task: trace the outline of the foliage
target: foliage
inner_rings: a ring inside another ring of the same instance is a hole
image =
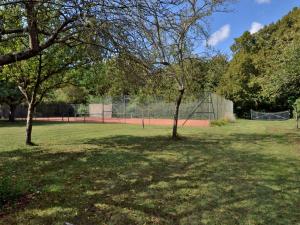
[[[53,95],[52,93],[44,102],[59,102],[75,104],[86,104],[89,100],[89,96],[88,91],[86,88],[79,86],[72,85],[68,85],[66,86],[53,91]]]
[[[195,58],[188,60],[184,62],[185,69],[187,73],[186,77],[187,91],[186,95],[198,96],[200,92],[207,91],[214,92],[220,81],[223,74],[227,69],[228,63],[227,57],[221,54],[217,54],[216,56],[210,57]]]
[[[79,49],[69,49],[62,46],[57,45],[56,47],[50,48],[44,51],[43,54],[25,61],[21,61],[11,65],[5,66],[4,65],[3,72],[8,78],[14,82],[22,89],[22,93],[26,99],[27,103],[31,103],[36,104],[42,101],[42,99],[50,93],[50,91],[57,88],[72,82],[72,79],[79,73],[74,69],[82,62],[82,58],[80,58],[80,54]]]
[[[86,105],[80,104],[78,109],[77,110],[78,113],[82,116],[83,115],[84,116],[88,114],[88,107]]]
[[[296,117],[297,114],[297,118],[300,118],[300,98],[298,98],[295,102],[293,106],[293,110],[294,108],[293,112],[293,116]]]
[[[223,126],[228,124],[228,121],[224,120],[226,119],[221,119],[219,120],[214,120],[210,122],[211,126]]]
[[[147,19],[147,12],[140,9],[145,9],[155,3],[150,3],[147,1],[140,1],[138,5],[129,0],[103,1],[93,1],[89,2],[68,0],[46,1],[20,0],[2,0],[0,4],[0,66],[5,65],[32,58],[37,56],[44,51],[58,44],[70,48],[84,44],[90,55],[99,55],[99,53],[104,57],[108,57],[119,49],[124,48],[128,49],[139,46],[138,37],[137,23]],[[164,4],[157,5],[159,10],[171,5],[177,5],[172,1],[167,0]],[[136,11],[140,12],[138,17]],[[21,46],[17,45],[21,42]]]
[[[18,88],[16,84],[4,79],[2,81],[0,77],[0,104],[3,103],[7,104],[8,105],[17,105],[21,102],[23,98],[21,93]]]
[[[235,123],[236,121],[235,115],[227,114],[229,115],[225,115],[224,118],[218,120],[214,120],[210,121],[210,124],[213,126],[222,126],[226,125],[230,123]]]
[[[17,107],[24,99],[24,98],[17,86],[15,82],[10,81],[7,77],[1,77],[0,75],[0,104],[5,104],[9,106],[9,111],[10,109],[9,116],[9,120],[10,122],[14,122],[15,120],[15,111]]]
[[[254,34],[246,32],[240,37],[236,39],[232,47],[233,55],[233,59],[230,61],[229,66],[220,83],[218,91],[234,101],[236,113],[240,116],[247,116],[251,108],[256,110],[277,111],[285,110],[292,107],[293,101],[288,101],[300,97],[300,69],[299,65],[300,55],[300,36],[298,31],[300,28],[300,9],[296,8],[277,22],[265,27],[258,32]]]
[[[81,75],[77,77],[75,82],[78,87],[67,88],[63,88],[57,91],[51,96],[51,101],[62,101],[70,103],[75,102],[85,102],[86,98],[86,94],[88,94],[89,102],[99,102],[100,96],[116,96],[129,95],[141,99],[152,97],[158,97],[170,102],[175,101],[178,88],[176,83],[174,83],[174,78],[169,76],[167,71],[163,70],[157,73],[148,74],[144,67],[128,58],[124,54],[104,62],[99,62],[84,70],[79,69]],[[228,64],[227,57],[223,55],[217,55],[212,57],[191,59],[184,62],[185,70],[187,71],[186,82],[187,88],[186,97],[196,97],[204,91],[215,91],[222,75]],[[76,90],[79,92],[72,94],[74,98],[71,97],[71,90]]]
[[[145,81],[146,77],[145,72],[141,65],[131,60],[124,55],[121,54],[116,57],[106,61],[107,62],[99,62],[91,66],[89,69],[82,72],[83,75],[78,82],[81,85],[85,87],[88,91],[90,95],[95,96],[102,96],[106,95],[115,96],[123,95],[134,94],[141,88],[145,85]]]
[[[256,109],[259,101],[260,101],[259,97],[260,88],[258,84],[254,79],[257,75],[258,71],[256,69],[251,58],[244,54],[240,53],[238,58],[237,56],[231,61],[227,71],[220,81],[220,85],[218,90],[221,94],[234,101],[235,105],[236,113],[240,116],[245,116],[244,111],[249,112],[251,108]]]

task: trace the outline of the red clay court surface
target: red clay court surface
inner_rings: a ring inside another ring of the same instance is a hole
[[[141,127],[143,123],[143,119],[139,118],[105,118],[103,122],[103,118],[95,117],[64,117],[65,118],[59,117],[50,117],[48,118],[34,118],[35,121],[43,121],[64,122],[83,122],[110,123],[131,124],[137,125],[141,125]],[[173,125],[173,120],[171,119],[156,119],[148,118],[144,119],[144,126],[150,125],[171,126]],[[191,127],[209,127],[210,125],[210,121],[208,120],[188,120],[185,124],[184,126]],[[185,121],[186,120],[178,120],[178,126],[182,126]]]

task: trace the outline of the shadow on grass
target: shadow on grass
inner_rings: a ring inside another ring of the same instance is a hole
[[[299,190],[300,186],[300,160],[291,158],[280,157],[264,152],[265,145],[269,143],[278,144],[288,144],[293,136],[244,134],[233,134],[226,136],[209,136],[204,134],[201,138],[197,137],[187,138],[175,142],[162,136],[142,137],[123,135],[97,139],[91,139],[83,140],[88,149],[77,152],[70,149],[64,151],[56,152],[38,147],[28,152],[21,150],[0,153],[0,160],[3,169],[0,174],[8,176],[17,176],[30,180],[39,192],[21,213],[23,223],[30,221],[30,224],[61,224],[67,221],[74,224],[233,224],[296,224],[300,219],[300,215],[298,209],[300,202]],[[13,224],[17,218],[9,214],[3,220],[8,224]]]
[[[4,121],[6,120],[0,120],[0,128],[17,127],[25,127],[26,125],[26,121],[22,120],[18,120],[14,122]],[[57,125],[57,124],[64,125],[68,123],[64,121],[63,121],[33,121],[33,126],[42,126]]]

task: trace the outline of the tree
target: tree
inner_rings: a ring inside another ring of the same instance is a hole
[[[21,93],[17,87],[15,83],[11,82],[6,79],[2,80],[0,80],[0,103],[5,104],[9,106],[9,112],[10,110],[9,116],[9,120],[10,122],[14,122],[15,120],[15,111],[17,106],[22,102],[23,98]]]
[[[18,75],[16,80],[28,104],[27,133],[27,143],[31,144],[31,130],[32,110],[44,95],[42,90],[45,84],[56,82],[52,75],[42,75],[54,72],[49,67],[56,68],[61,62],[54,62],[50,55],[54,56],[63,50],[73,52],[76,47],[84,45],[89,48],[89,54],[103,57],[107,59],[124,54],[134,62],[141,65],[150,74],[158,74],[161,70],[173,78],[178,86],[178,95],[175,106],[173,133],[173,138],[177,138],[177,125],[180,104],[186,88],[186,83],[185,79],[187,72],[184,65],[186,59],[193,57],[193,48],[192,41],[205,39],[206,33],[206,20],[212,13],[223,10],[225,5],[229,0],[188,0],[176,1],[172,0],[154,1],[117,0],[113,1],[105,0],[92,0],[88,1],[60,0],[39,1],[33,0],[4,0],[0,5],[1,34],[0,45],[0,66],[16,63],[19,68],[13,70]],[[73,67],[71,61],[67,68]],[[12,72],[11,77],[17,77]]]
[[[54,102],[78,104],[85,104],[88,102],[89,98],[88,90],[86,88],[73,84],[75,85],[70,84],[72,85],[67,85],[63,87],[53,91],[53,93],[43,101],[47,100],[49,102]]]
[[[2,0],[0,4],[0,66],[10,64],[15,62],[29,59],[38,55],[45,50],[57,44],[63,44],[69,47],[77,46],[79,44],[87,44],[98,48],[98,50],[94,49],[94,51],[101,51],[105,50],[111,53],[107,54],[116,54],[116,47],[123,48],[131,48],[137,44],[135,40],[138,31],[135,25],[142,20],[147,20],[147,15],[138,13],[153,3],[145,0],[140,1],[130,0],[91,0],[87,1],[67,0],[49,0],[45,1],[39,0]],[[160,6],[172,4],[173,0],[164,0]]]
[[[85,1],[63,0],[38,1],[34,0],[3,0],[0,4],[0,42],[1,46],[11,46],[8,48],[0,48],[0,66],[13,63],[19,61],[29,59],[38,55],[45,50],[54,45],[61,44],[71,47],[82,43],[91,44],[95,44],[104,48],[106,47],[105,42],[109,39],[116,42],[117,38],[116,33],[111,33],[116,27],[120,25],[120,17],[123,18],[125,13],[128,13],[128,7],[134,6],[131,4],[127,4],[123,1]],[[85,38],[89,34],[96,34],[102,42],[95,43],[95,39],[92,41]],[[124,29],[128,28],[129,23],[125,26],[127,20],[124,18],[123,25]],[[20,42],[24,43],[16,49],[16,43]],[[114,28],[114,21],[119,21],[116,26]]]
[[[295,8],[280,20],[265,27],[258,32],[253,34],[246,32],[240,37],[236,39],[232,47],[233,57],[229,64],[228,69],[224,74],[218,91],[234,101],[235,110],[239,116],[246,116],[249,112],[249,108],[255,108],[259,110],[274,111],[278,111],[292,109],[292,103],[299,97],[300,73],[299,65],[300,55],[300,37],[299,33],[300,25],[300,8]]]
[[[103,61],[95,63],[85,71],[82,71],[82,75],[78,81],[78,84],[84,87],[88,90],[90,95],[97,97],[107,95],[113,96],[126,95],[134,95],[147,84],[148,79],[145,70],[141,64],[131,60],[126,55],[121,53],[114,57],[102,62]]]
[[[228,65],[227,56],[220,54],[218,54],[211,57],[194,58],[186,60],[184,63],[186,68],[187,73],[186,78],[187,95],[191,95],[198,98],[200,92],[215,92],[224,74],[227,69]]]
[[[11,65],[6,65],[3,69],[17,85],[24,97],[28,107],[27,111],[26,130],[26,145],[32,145],[32,126],[33,114],[36,107],[50,91],[70,83],[77,74],[75,69],[79,66],[86,64],[86,62],[81,56],[80,48],[74,49],[67,48],[62,45],[50,48],[44,51],[37,56],[25,61],[21,61]]]
[[[235,103],[235,111],[238,116],[247,117],[247,113],[249,113],[251,109],[257,109],[259,101],[261,103],[260,94],[260,86],[256,79],[258,72],[256,68],[253,63],[252,59],[246,55],[240,52],[239,57],[235,58],[231,61],[227,71],[224,75],[221,80],[217,91],[227,98],[231,100]]]
[[[206,19],[217,11],[224,11],[227,1],[223,0],[219,1],[200,1],[194,0],[192,1],[175,1],[168,6],[162,7],[160,6],[164,3],[158,2],[150,6],[147,10],[148,20],[143,20],[137,24],[136,24],[142,32],[144,39],[146,42],[144,45],[148,50],[151,60],[152,65],[157,65],[153,68],[155,71],[160,70],[172,77],[175,81],[178,87],[177,89],[178,93],[175,103],[174,118],[172,137],[175,140],[178,136],[177,130],[179,110],[182,99],[186,89],[186,81],[187,73],[185,63],[186,59],[193,58],[193,43],[197,40],[205,40],[207,36],[206,27]]]
[[[57,43],[68,43],[75,39],[72,37],[78,34],[83,26],[84,26],[85,12],[79,9],[84,9],[84,5],[79,3],[78,1],[46,1],[24,0],[19,1],[3,0],[0,4],[0,41],[1,45],[5,45],[8,43],[17,42],[21,39],[27,39],[25,45],[16,52],[11,49],[3,50],[0,53],[0,66],[1,66],[15,62],[28,59],[37,55],[44,50]],[[40,40],[42,36],[44,40]]]
[[[299,42],[294,44],[290,45],[290,47],[285,50],[281,56],[281,61],[280,65],[276,71],[275,70],[272,77],[269,81],[269,83],[265,82],[265,88],[267,93],[268,91],[274,100],[280,101],[280,99],[285,99],[292,98],[296,99],[300,97],[300,67],[299,63],[300,59],[300,39]]]

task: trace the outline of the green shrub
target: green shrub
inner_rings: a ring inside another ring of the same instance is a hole
[[[229,121],[225,119],[221,119],[217,120],[211,121],[211,125],[214,126],[223,126],[229,123]]]
[[[225,113],[225,115],[223,119],[225,122],[231,123],[235,123],[236,122],[236,118],[234,114],[232,113]]]
[[[81,115],[85,115],[89,113],[88,106],[81,104],[80,104],[77,110],[77,113]]]
[[[299,119],[300,115],[300,98],[298,98],[295,102],[293,106],[294,109],[293,114],[293,115],[295,119],[297,114]]]
[[[25,194],[29,191],[29,187],[27,183],[25,181],[21,180],[15,180],[9,177],[0,177],[0,208],[2,208],[6,203],[15,201],[19,198]]]

